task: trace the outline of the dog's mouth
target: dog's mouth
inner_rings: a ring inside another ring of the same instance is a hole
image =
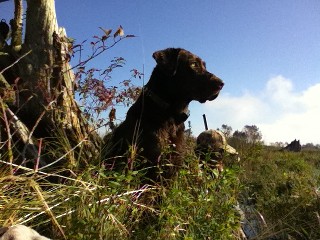
[[[220,90],[216,92],[211,95],[208,99],[208,101],[212,101],[216,99],[218,96],[220,92]]]
[[[205,103],[207,101],[211,101],[215,100],[218,96],[220,92],[219,90],[218,92],[216,92],[208,97],[203,99],[200,99],[199,102],[201,103]]]
[[[218,96],[220,92],[223,88],[224,86],[224,82],[220,79],[212,74],[208,72],[207,73],[204,79],[202,79],[201,83],[202,83],[200,88],[196,91],[197,93],[197,98],[193,100],[196,100],[201,103],[205,103],[207,101],[211,101],[215,100]]]
[[[207,101],[211,101],[215,100],[218,96],[220,92],[220,90],[217,90],[212,93],[212,94],[205,98],[200,99],[199,102],[201,103],[205,103]]]

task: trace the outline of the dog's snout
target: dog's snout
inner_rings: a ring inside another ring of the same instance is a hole
[[[218,85],[218,86],[221,91],[222,87],[223,89],[224,83],[221,79]]]
[[[223,88],[224,84],[224,82],[219,78],[212,74],[211,79],[214,83],[215,86],[220,90]]]

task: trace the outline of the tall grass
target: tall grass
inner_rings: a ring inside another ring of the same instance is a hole
[[[240,163],[234,162],[231,156],[226,156],[226,166],[223,172],[210,168],[206,161],[202,162],[190,150],[185,159],[185,163],[178,175],[170,185],[152,184],[142,184],[143,176],[142,172],[134,171],[124,174],[108,171],[101,167],[100,159],[84,160],[89,163],[85,168],[72,164],[63,163],[50,169],[43,169],[36,172],[32,169],[26,169],[19,175],[12,175],[8,169],[8,163],[0,162],[0,225],[9,225],[20,223],[33,227],[45,235],[54,239],[242,239],[241,224],[247,217],[245,210],[240,211],[238,206],[250,206],[265,222],[256,235],[255,239],[320,239],[319,199],[320,173],[320,153],[315,151],[296,153],[282,152],[259,145],[249,145],[242,143],[237,146],[241,156]],[[57,159],[68,155],[77,156],[77,161],[82,161],[81,154],[73,154],[66,144],[60,134],[48,152]],[[194,144],[191,140],[190,145]]]
[[[241,182],[244,187],[240,199],[247,204],[249,203],[253,204],[257,211],[263,215],[266,222],[266,226],[259,236],[259,239],[271,239],[272,236],[278,239],[320,239],[320,220],[319,216],[320,210],[320,194],[319,190],[320,182],[320,173],[319,169],[320,157],[320,151],[308,152],[303,151],[298,153],[282,151],[276,149],[261,147],[260,145],[260,150],[248,154],[242,159],[241,168],[244,169],[239,176]]]

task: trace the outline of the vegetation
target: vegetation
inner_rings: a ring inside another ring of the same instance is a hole
[[[255,239],[320,239],[320,152],[318,147],[310,143],[298,153],[279,151],[281,143],[273,147],[264,146],[258,127],[246,125],[242,131],[232,132],[232,128],[224,124],[221,129],[228,138],[229,143],[237,149],[241,160],[236,162],[233,156],[224,156],[224,171],[210,167],[209,160],[200,161],[193,151],[195,142],[193,137],[188,136],[188,147],[184,165],[175,179],[169,184],[141,184],[145,178],[140,170],[123,173],[106,171],[101,163],[100,137],[93,130],[107,124],[112,128],[115,117],[113,106],[118,103],[130,104],[140,91],[130,81],[144,75],[135,69],[131,71],[129,79],[113,86],[110,82],[112,71],[126,63],[122,57],[114,58],[105,70],[88,67],[88,63],[124,39],[134,35],[125,35],[121,25],[112,35],[110,30],[102,29],[102,35],[89,42],[92,52],[88,59],[81,59],[72,69],[68,62],[74,54],[82,52],[86,42],[77,45],[63,34],[52,41],[52,28],[41,24],[50,22],[32,18],[42,14],[33,14],[50,4],[52,10],[53,1],[42,0],[30,5],[27,0],[28,7],[32,6],[26,18],[30,30],[26,29],[26,42],[22,43],[22,0],[15,0],[16,12],[12,27],[11,46],[6,43],[7,36],[2,36],[0,50],[0,227],[19,223],[33,227],[45,235],[55,239],[245,239],[244,233]],[[49,41],[31,41],[37,34],[48,37]],[[31,72],[30,63],[49,60],[53,62],[43,62]],[[102,111],[111,110],[107,123],[101,116]],[[57,53],[43,59],[39,58],[44,49],[48,49],[47,54]],[[81,107],[74,99],[75,95],[79,96]],[[67,46],[68,51],[60,52],[62,46]],[[68,75],[72,70],[76,71],[74,77]],[[18,103],[23,99],[27,99],[23,105]],[[43,46],[43,42],[52,44]]]
[[[247,208],[253,209],[255,214],[253,218],[258,222],[256,239],[316,239],[320,238],[319,223],[320,201],[319,196],[320,174],[320,151],[303,151],[299,153],[282,152],[275,148],[244,142],[238,143],[241,161],[236,163],[230,155],[225,158],[225,170],[219,173],[217,169],[211,169],[206,162],[202,162],[190,151],[185,160],[185,165],[170,187],[166,185],[141,185],[142,174],[134,171],[125,175],[114,172],[107,172],[99,166],[99,158],[80,171],[74,170],[69,177],[60,176],[61,182],[52,183],[52,177],[68,169],[67,168],[55,169],[54,174],[43,173],[45,169],[25,169],[24,173],[11,175],[7,166],[3,162],[0,166],[0,188],[2,193],[0,203],[0,225],[7,225],[21,223],[34,227],[55,239],[222,239],[241,239],[240,222],[252,218],[252,213]],[[52,149],[57,152],[56,146],[63,145],[63,140]],[[66,153],[71,154],[73,150],[69,149]],[[17,172],[17,167],[13,166],[13,171]],[[189,144],[194,144],[191,138]],[[64,147],[61,152],[69,146]]]
[[[260,239],[274,239],[270,237],[278,236],[275,239],[319,239],[320,235],[319,225],[320,197],[319,189],[320,177],[319,165],[320,161],[320,151],[303,151],[298,153],[294,152],[280,151],[276,148],[262,146],[259,148],[241,150],[247,155],[242,161],[241,166],[242,170],[239,177],[243,190],[240,195],[239,201],[245,205],[251,205],[264,217],[265,225],[259,235]]]

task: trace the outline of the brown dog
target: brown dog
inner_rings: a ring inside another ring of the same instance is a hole
[[[182,163],[182,158],[178,156],[184,152],[184,122],[188,117],[188,106],[191,101],[195,100],[201,103],[214,100],[218,95],[224,84],[219,78],[206,70],[205,62],[195,55],[181,48],[169,48],[154,53],[152,57],[156,60],[157,64],[153,71],[150,79],[143,89],[141,94],[137,100],[130,108],[127,113],[126,120],[116,128],[108,142],[106,143],[109,147],[107,153],[106,167],[110,169],[114,168],[119,169],[127,168],[132,169],[138,166],[139,169],[148,167],[147,176],[153,180],[156,180],[158,176],[157,167],[168,163],[161,160],[164,152],[171,152],[162,158],[168,159],[171,166],[180,166]],[[136,160],[136,154],[142,156],[144,160],[139,163]],[[170,176],[176,171],[176,167],[170,167]],[[171,150],[167,151],[169,146],[171,146]],[[125,156],[118,159],[117,156]]]

